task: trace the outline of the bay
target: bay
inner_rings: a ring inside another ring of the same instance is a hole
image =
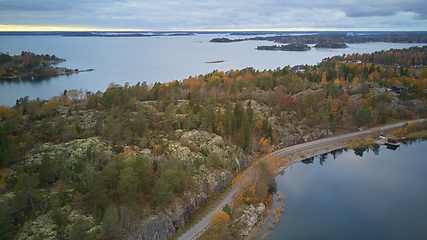
[[[427,200],[427,162],[426,155],[427,141],[408,142],[407,145],[402,145],[394,151],[386,148],[385,146],[334,152],[334,154],[319,156],[312,160],[310,164],[299,162],[288,168],[284,174],[276,176],[277,189],[285,199],[285,211],[282,215],[279,224],[273,228],[269,239],[415,239],[425,239],[427,235],[427,208],[425,204]],[[259,240],[265,231],[260,233]]]
[[[264,41],[252,41],[229,43],[212,43],[208,41],[215,37],[231,37],[225,34],[198,34],[187,36],[133,37],[73,37],[51,36],[0,36],[0,51],[9,53],[13,55],[26,51],[42,54],[51,54],[68,60],[58,66],[74,69],[95,69],[95,71],[55,77],[41,78],[32,78],[8,80],[0,82],[0,105],[13,106],[18,98],[28,96],[32,99],[38,98],[45,99],[61,94],[64,90],[77,89],[87,90],[92,92],[103,91],[112,83],[123,85],[127,82],[131,85],[144,81],[149,84],[157,82],[169,82],[175,80],[180,80],[201,74],[206,74],[215,70],[225,71],[250,67],[260,70],[303,64],[313,65],[319,62],[324,58],[343,54],[372,52],[394,48],[399,49],[422,44],[380,43],[348,44],[348,49],[314,49],[304,52],[292,52],[258,51],[254,49],[259,45],[271,45],[275,43]],[[223,63],[205,63],[224,59]]]

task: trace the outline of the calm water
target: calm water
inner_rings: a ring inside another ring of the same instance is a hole
[[[350,150],[340,153],[335,153],[335,157],[331,154],[315,158],[312,164],[296,163],[283,174],[276,177],[278,191],[285,197],[285,211],[278,225],[272,230],[270,239],[375,239],[427,239],[427,160],[426,156],[427,140],[400,147],[394,151],[382,146],[367,152]]]
[[[166,82],[174,80],[181,80],[190,76],[209,73],[216,69],[222,71],[252,67],[259,70],[272,69],[289,65],[306,64],[312,65],[320,62],[323,58],[346,53],[360,53],[371,52],[393,48],[406,48],[416,44],[371,43],[361,44],[350,44],[348,49],[315,49],[305,52],[290,52],[256,51],[255,47],[259,45],[270,45],[275,43],[263,41],[253,41],[234,43],[210,43],[209,40],[215,37],[229,37],[225,35],[209,34],[201,34],[190,36],[141,37],[115,38],[87,37],[37,36],[0,36],[0,51],[15,55],[25,51],[55,55],[68,60],[59,65],[74,69],[97,69],[92,72],[82,73],[66,76],[15,81],[0,82],[0,105],[14,105],[17,98],[29,95],[31,100],[37,98],[46,99],[70,89],[86,89],[93,92],[99,90],[104,91],[111,82],[122,85],[127,82],[132,85],[145,81],[150,84],[156,82]],[[205,62],[223,60],[224,63],[209,64]]]

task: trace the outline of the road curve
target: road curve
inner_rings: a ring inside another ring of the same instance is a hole
[[[273,153],[276,158],[281,158],[285,156],[294,152],[303,150],[323,145],[325,145],[350,139],[356,137],[360,134],[370,134],[373,129],[377,129],[381,132],[395,128],[401,127],[408,122],[423,122],[427,121],[427,118],[403,122],[385,126],[352,133],[318,140],[300,144],[278,150]],[[239,186],[236,185],[201,219],[194,225],[183,234],[176,239],[179,240],[192,240],[198,238],[209,226],[209,221],[213,213],[216,212],[221,211],[225,204],[230,203],[237,193]],[[262,160],[266,160],[265,156]],[[250,171],[248,170],[245,175]]]

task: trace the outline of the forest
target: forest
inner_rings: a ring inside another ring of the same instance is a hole
[[[61,62],[66,60],[58,58],[54,55],[44,54],[39,55],[34,53],[22,51],[20,55],[11,56],[7,53],[0,52],[0,78],[7,78],[26,75],[30,74],[35,75],[43,75],[47,74],[49,75],[54,74],[52,69],[47,68],[53,64]]]
[[[256,158],[274,150],[300,141],[310,134],[323,132],[337,135],[404,120],[427,117],[427,55],[425,46],[399,50],[393,49],[371,53],[336,56],[326,59],[314,66],[304,65],[302,70],[295,70],[289,66],[262,71],[251,68],[213,72],[173,82],[148,84],[144,82],[132,86],[128,84],[122,86],[112,83],[105,92],[91,92],[84,90],[67,90],[48,100],[20,98],[13,107],[0,106],[0,239],[112,239],[149,236],[171,237],[205,206],[208,200],[239,180],[239,174]],[[274,186],[271,165],[261,163],[254,168],[258,177],[245,184],[235,205],[224,211],[236,213],[239,206],[262,202],[268,205],[269,190]],[[245,226],[231,225],[232,214],[216,216],[218,224],[226,224],[227,232],[212,229],[212,236],[228,239],[239,238],[239,231]],[[11,62],[7,54],[1,54],[1,64]],[[401,93],[392,92],[391,87],[400,87]],[[30,63],[23,59],[21,65]]]
[[[278,45],[266,46],[257,46],[256,50],[260,50],[279,51],[306,51],[311,49],[311,47],[305,44],[286,44],[288,45],[284,45],[276,46]]]
[[[323,33],[302,34],[304,35],[296,34],[295,35],[289,34],[278,34],[275,36],[270,36],[264,37],[260,36],[248,38],[231,39],[227,38],[214,38],[209,42],[230,42],[253,41],[271,41],[279,43],[304,44],[323,44],[327,43],[331,44],[352,43],[381,42],[404,43],[427,43],[427,33],[421,32],[395,33],[390,33],[384,32],[364,34],[352,33],[333,33],[325,32]],[[237,35],[236,33],[231,35]]]

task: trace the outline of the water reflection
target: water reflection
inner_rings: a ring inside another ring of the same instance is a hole
[[[302,163],[307,164],[313,164],[314,162],[314,157],[310,157],[312,158],[308,158],[301,161]]]
[[[427,187],[425,183],[427,179],[427,161],[425,161],[425,149],[427,145],[427,138],[407,139],[401,141],[401,146],[395,151],[387,150],[387,146],[375,145],[354,149],[340,149],[333,152],[306,159],[293,165],[293,171],[276,177],[277,188],[281,195],[286,197],[285,203],[286,209],[278,225],[272,229],[267,225],[255,239],[261,239],[262,235],[272,232],[269,239],[380,239],[424,239],[427,234],[427,208],[424,204],[427,200]],[[317,158],[320,164],[316,164]]]
[[[5,79],[1,79],[0,82],[0,83],[5,84],[24,84],[28,83],[33,84],[39,84],[45,81],[48,82],[52,79],[56,79],[60,77],[58,76],[24,76],[26,77],[21,77]]]

